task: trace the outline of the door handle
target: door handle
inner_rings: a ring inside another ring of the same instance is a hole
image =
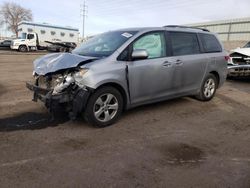
[[[171,62],[167,61],[165,61],[165,63],[164,61],[162,65],[165,67],[169,67],[173,64]]]
[[[183,62],[179,59],[177,59],[175,63],[178,67],[179,66],[183,65]]]

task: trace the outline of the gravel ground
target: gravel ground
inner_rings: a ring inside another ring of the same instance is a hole
[[[228,80],[223,87],[219,89],[214,99],[209,102],[201,102],[187,97],[136,108],[124,113],[120,120],[115,125],[101,129],[94,128],[86,123],[80,118],[73,122],[69,120],[65,114],[61,114],[61,118],[51,121],[46,109],[41,103],[35,103],[31,101],[32,95],[25,87],[25,81],[32,79],[32,61],[41,55],[36,53],[27,55],[18,53],[14,55],[1,53],[0,58],[0,168],[0,187],[7,187],[152,187],[221,187],[250,188],[250,80]]]

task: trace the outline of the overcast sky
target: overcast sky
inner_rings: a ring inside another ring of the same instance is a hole
[[[172,24],[186,24],[199,22],[219,20],[243,17],[250,17],[250,0],[172,0],[85,0],[88,7],[85,29],[85,34],[88,35],[96,34],[102,32],[119,28],[147,26],[160,26]],[[80,14],[80,5],[84,0],[11,0],[17,3],[24,7],[32,10],[35,22],[44,22],[56,25],[66,26],[70,26],[78,28],[82,31],[82,22]],[[0,0],[0,5],[6,1],[4,0]]]

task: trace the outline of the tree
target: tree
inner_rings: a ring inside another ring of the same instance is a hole
[[[19,5],[15,3],[12,3],[6,2],[1,6],[0,11],[0,25],[4,23],[6,23],[8,30],[9,30],[16,34],[17,37],[18,35],[18,23],[22,21],[32,21],[33,18],[31,10],[29,9],[24,8]]]

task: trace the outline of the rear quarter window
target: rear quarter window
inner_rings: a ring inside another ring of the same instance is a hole
[[[199,34],[201,40],[205,53],[209,53],[222,52],[222,48],[218,40],[214,35],[208,34]]]

